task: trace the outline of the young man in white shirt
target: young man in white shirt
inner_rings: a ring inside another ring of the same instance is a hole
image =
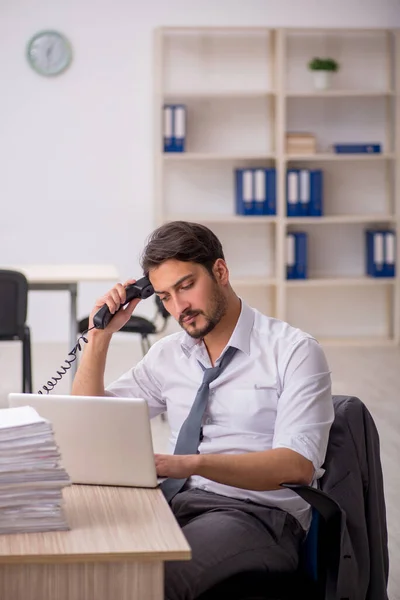
[[[291,572],[297,569],[299,549],[310,522],[310,507],[293,492],[279,486],[284,482],[314,484],[321,475],[331,425],[334,417],[330,373],[323,351],[314,338],[284,322],[266,316],[251,308],[236,295],[229,282],[229,273],[220,241],[208,228],[195,223],[173,222],[159,227],[151,236],[142,256],[142,267],[168,312],[178,321],[184,331],[160,339],[138,364],[105,389],[104,374],[108,348],[113,334],[125,324],[140,300],[132,300],[125,310],[116,312],[125,301],[125,287],[132,281],[117,285],[97,301],[90,318],[90,327],[94,315],[104,303],[116,314],[104,330],[92,330],[73,384],[73,394],[143,397],[147,400],[151,417],[166,411],[171,429],[171,454],[155,456],[157,473],[175,486],[164,492],[192,550],[192,561],[168,563],[165,570],[165,596],[167,600],[193,599],[233,574],[256,570],[277,573]],[[203,375],[214,367],[221,367],[217,377],[213,377],[206,390],[206,406],[201,413],[201,426],[192,453],[181,453],[188,440],[177,443],[179,433],[199,393],[204,398]]]

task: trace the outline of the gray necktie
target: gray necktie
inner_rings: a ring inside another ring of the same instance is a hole
[[[182,425],[178,436],[174,454],[186,455],[197,453],[200,440],[202,421],[209,397],[209,384],[217,378],[232,359],[237,349],[229,346],[218,365],[211,368],[206,368],[198,361],[201,367],[204,371],[203,380],[188,416]],[[160,486],[168,502],[181,490],[187,479],[180,479],[168,478]]]

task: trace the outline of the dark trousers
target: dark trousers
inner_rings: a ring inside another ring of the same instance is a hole
[[[298,565],[300,544],[304,538],[304,531],[297,520],[286,512],[247,501],[234,499],[197,489],[189,489],[177,494],[171,503],[172,510],[192,550],[192,559],[188,561],[179,561],[167,562],[165,566],[165,600],[192,600],[210,588],[233,575],[247,571],[258,571],[276,573],[294,572]]]

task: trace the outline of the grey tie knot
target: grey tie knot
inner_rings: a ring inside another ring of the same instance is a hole
[[[203,375],[203,380],[201,385],[201,389],[204,386],[208,387],[211,382],[212,382],[219,376],[220,372],[220,365],[218,365],[218,366],[210,368],[205,369]]]

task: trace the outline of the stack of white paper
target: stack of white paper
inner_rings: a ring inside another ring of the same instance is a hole
[[[29,406],[14,408],[0,409],[0,534],[8,533],[63,530],[69,529],[63,510],[63,488],[71,483],[69,476],[61,464],[61,458],[51,423],[39,416],[35,409]]]

